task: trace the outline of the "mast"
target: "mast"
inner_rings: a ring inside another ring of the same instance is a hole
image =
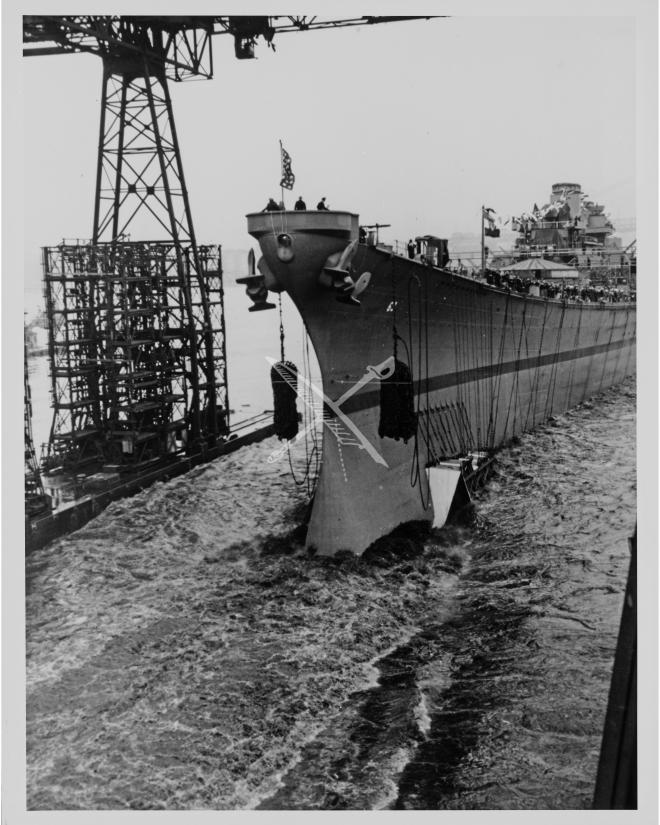
[[[283,176],[280,183],[281,203],[284,207],[284,197]],[[281,138],[279,141],[280,149],[280,162],[282,165],[283,151],[283,146]],[[283,167],[282,172],[283,174]]]
[[[485,208],[482,203],[481,210],[481,274],[482,278],[485,277],[485,247],[484,224],[484,216]]]

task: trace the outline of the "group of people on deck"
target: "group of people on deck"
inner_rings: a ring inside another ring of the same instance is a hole
[[[539,297],[570,300],[580,303],[617,303],[635,300],[634,294],[616,288],[573,285],[551,282],[527,277],[523,279],[497,270],[485,269],[485,279],[488,284],[496,287],[525,294],[530,292],[530,286],[535,285],[539,287]]]
[[[285,207],[283,201],[279,201],[279,205],[272,197],[270,197],[266,206],[262,211],[264,212],[273,211],[284,211]],[[300,195],[294,206],[295,211],[306,211],[307,207],[305,202]],[[326,197],[322,197],[318,203],[316,209],[320,211],[329,211],[329,208],[326,202]]]

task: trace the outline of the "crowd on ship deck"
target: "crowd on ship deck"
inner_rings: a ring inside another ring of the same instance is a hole
[[[573,301],[579,303],[595,303],[600,304],[630,302],[635,302],[637,293],[607,286],[569,284],[513,275],[507,272],[486,267],[484,274],[485,281],[491,286],[511,292],[522,294],[530,294],[537,297]],[[482,278],[478,269],[468,269],[459,258],[455,262],[447,257],[443,267],[457,274],[478,279]],[[424,262],[422,238],[410,239],[403,247],[408,258]],[[283,211],[285,207],[282,201],[278,203],[270,197],[267,206],[261,211]],[[366,228],[359,226],[359,243],[364,244],[370,243]],[[307,211],[307,205],[300,195],[294,206],[294,211]],[[319,211],[329,211],[326,198],[322,197],[315,208]],[[400,254],[400,244],[395,242],[396,251]],[[544,247],[544,252],[548,251],[548,247]],[[587,258],[588,265],[592,262]],[[375,238],[375,233],[369,233]]]
[[[489,285],[509,291],[525,294],[535,293],[534,286],[538,287],[538,297],[565,300],[570,300],[580,303],[617,303],[635,301],[635,293],[626,291],[616,288],[588,285],[557,283],[550,281],[519,277],[498,270],[486,269],[485,274],[485,280]]]

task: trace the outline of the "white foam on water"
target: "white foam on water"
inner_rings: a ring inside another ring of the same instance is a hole
[[[371,810],[382,810],[387,809],[390,804],[396,800],[399,794],[399,781],[404,769],[409,762],[414,753],[415,747],[412,746],[398,748],[381,766],[381,774],[384,786],[378,796],[371,800],[370,806]]]
[[[402,646],[409,642],[420,629],[417,627],[407,627],[405,633],[397,642],[380,652],[365,664],[365,681],[361,682],[358,690],[367,690],[378,687],[380,683],[381,670],[378,667],[378,662],[385,658]]]
[[[244,802],[241,807],[245,810],[256,810],[258,806],[271,797],[284,786],[286,777],[302,760],[305,748],[314,742],[321,732],[325,729],[325,725],[310,726],[310,733],[298,741],[289,761],[280,769],[270,774],[259,786],[257,790],[249,791],[246,782],[242,781],[236,784],[235,794],[242,794]]]
[[[432,721],[429,713],[428,700],[427,694],[422,690],[419,694],[419,700],[413,710],[413,714],[419,730],[424,736],[427,736],[430,730]]]

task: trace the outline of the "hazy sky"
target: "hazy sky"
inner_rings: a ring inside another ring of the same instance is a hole
[[[530,3],[537,16],[469,16],[276,36],[276,53],[259,43],[256,61],[237,61],[228,35],[214,38],[214,80],[170,85],[198,242],[221,243],[229,249],[250,247],[244,214],[261,209],[271,194],[279,199],[279,138],[292,156],[296,190],[286,194],[289,207],[300,193],[311,206],[325,195],[331,207],[358,212],[364,223],[391,223],[390,240],[428,233],[446,237],[455,232],[478,232],[481,203],[508,217],[547,201],[553,181],[578,181],[590,196],[605,204],[614,220],[635,218],[635,19],[627,16],[538,16],[539,3]],[[102,71],[100,58],[78,54],[22,59],[24,109],[24,245],[26,287],[33,288],[40,280],[39,248],[66,239],[91,235]],[[582,12],[600,8],[590,3],[576,3]]]

